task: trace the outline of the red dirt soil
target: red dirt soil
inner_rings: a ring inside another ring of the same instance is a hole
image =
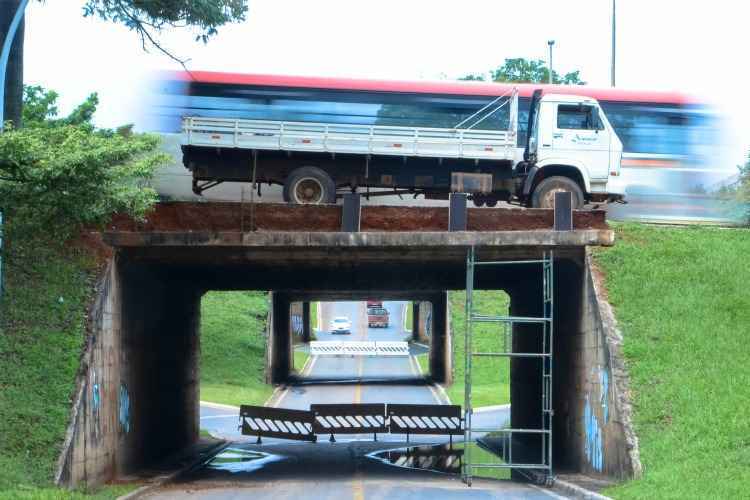
[[[176,232],[207,231],[216,232],[283,231],[335,232],[341,230],[342,207],[333,205],[308,206],[263,203],[251,205],[238,203],[169,202],[157,204],[145,221],[139,222],[125,216],[115,215],[104,231],[141,232]],[[448,207],[388,206],[368,206],[361,209],[361,230],[375,232],[448,231]],[[550,230],[553,226],[553,211],[539,209],[473,208],[468,210],[467,231],[499,231]],[[604,211],[574,211],[574,229],[608,229]]]

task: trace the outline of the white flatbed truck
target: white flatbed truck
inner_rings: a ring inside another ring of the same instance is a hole
[[[193,189],[197,194],[221,182],[252,182],[260,196],[263,183],[283,185],[285,201],[298,204],[334,203],[339,193],[360,191],[367,196],[413,194],[435,199],[446,198],[450,192],[468,192],[475,205],[495,206],[498,201],[519,202],[525,206],[551,208],[555,192],[571,191],[574,209],[587,203],[622,200],[623,190],[618,186],[622,144],[596,100],[584,96],[544,94],[537,89],[532,97],[528,123],[528,139],[525,149],[517,146],[518,120],[518,97],[516,91],[499,97],[453,128],[430,128],[213,118],[190,116],[183,118],[183,163],[193,174]],[[509,107],[508,130],[482,130],[482,121],[505,106]]]

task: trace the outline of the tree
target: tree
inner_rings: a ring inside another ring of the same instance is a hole
[[[489,72],[489,80],[496,82],[541,83],[547,83],[549,80],[549,70],[544,61],[540,60],[528,60],[524,58],[510,58],[505,60],[504,64],[496,69]],[[575,85],[583,85],[586,83],[580,79],[580,70],[567,73],[561,78],[557,72],[553,70],[552,75],[552,82],[556,84]],[[485,76],[483,75],[470,74],[458,79],[463,80],[476,80],[485,81]]]
[[[730,214],[744,223],[750,225],[750,153],[745,164],[738,167],[738,173],[737,180],[733,184],[722,189],[720,193],[724,198],[730,202],[729,207]]]
[[[138,34],[144,50],[152,47],[184,65],[185,60],[178,57],[160,44],[158,36],[163,29],[189,27],[198,29],[196,39],[205,43],[216,33],[218,28],[228,23],[244,21],[247,10],[247,0],[87,0],[83,10],[84,17],[96,17],[123,25]],[[16,35],[7,70],[5,104],[5,116],[17,129],[21,124],[21,111],[23,96],[23,48],[24,32],[22,23]],[[5,40],[12,19],[21,0],[0,0],[0,43]]]
[[[13,238],[21,238],[26,241],[42,237],[63,242],[83,226],[93,226],[106,222],[115,211],[141,218],[157,199],[157,194],[148,184],[158,166],[169,159],[165,154],[158,152],[159,138],[145,134],[133,134],[129,126],[113,130],[95,128],[91,121],[98,101],[96,94],[92,94],[67,117],[58,117],[56,104],[57,94],[39,87],[26,87],[25,92],[24,127],[19,129],[10,128],[0,135],[0,207],[6,218],[6,230]]]

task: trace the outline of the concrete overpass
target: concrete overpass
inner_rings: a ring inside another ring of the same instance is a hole
[[[61,477],[65,484],[96,483],[135,471],[195,441],[198,433],[200,298],[208,290],[271,290],[273,299],[269,340],[268,371],[273,382],[284,382],[291,369],[289,307],[293,301],[381,298],[426,301],[433,305],[430,361],[432,375],[438,382],[451,382],[451,343],[446,291],[465,288],[467,250],[472,247],[482,260],[539,259],[544,251],[554,250],[556,286],[554,420],[555,468],[619,477],[633,476],[638,467],[626,406],[620,401],[623,390],[613,358],[616,341],[594,283],[586,247],[614,244],[602,212],[576,212],[572,231],[552,231],[552,212],[537,210],[478,209],[468,211],[466,231],[448,232],[448,209],[436,207],[363,207],[360,233],[341,233],[341,207],[269,205],[178,203],[160,205],[145,223],[116,218],[103,235],[103,241],[114,250],[91,316],[92,335],[87,353],[88,378],[82,380]],[[522,265],[488,270],[476,277],[475,289],[504,289],[511,297],[510,314],[517,316],[540,315],[541,275]],[[532,360],[511,360],[512,427],[538,428],[541,377]],[[513,346],[516,351],[533,351],[540,337],[518,324]],[[101,396],[96,407],[89,396],[95,383]]]

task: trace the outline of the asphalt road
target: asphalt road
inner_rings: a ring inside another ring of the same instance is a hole
[[[408,446],[400,435],[381,435],[376,443],[370,435],[337,436],[337,442],[331,443],[324,437],[317,443],[297,443],[268,438],[260,445],[255,444],[255,438],[242,437],[237,430],[237,409],[203,402],[201,406],[201,427],[213,434],[233,441],[232,445],[207,464],[182,477],[178,482],[164,486],[149,494],[149,498],[181,498],[230,499],[247,497],[302,500],[309,499],[405,499],[522,498],[526,499],[561,498],[556,492],[517,482],[479,479],[469,488],[461,482],[457,475],[392,465],[371,455],[384,450],[399,449],[416,444],[445,445],[447,438],[428,436],[415,437]],[[319,357],[312,358],[301,381],[281,389],[272,400],[274,406],[289,408],[307,408],[312,403],[329,402],[336,403],[373,402],[445,404],[446,400],[440,391],[423,380],[413,359],[409,356],[394,358],[360,357],[335,358]],[[332,335],[324,331],[317,333],[318,340],[406,340],[409,334],[403,330],[403,302],[388,302],[383,305],[390,311],[391,325],[382,329],[367,328],[364,303],[338,302],[323,305],[322,324],[326,326],[333,316],[348,316],[353,322],[352,335]],[[479,425],[504,425],[508,419],[508,407],[480,411],[474,417]]]

